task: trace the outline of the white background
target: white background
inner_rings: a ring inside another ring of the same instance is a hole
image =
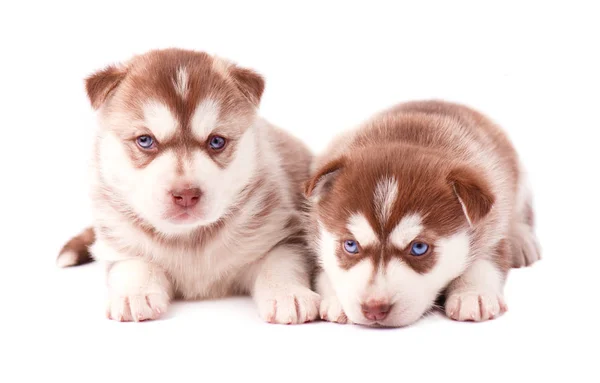
[[[221,381],[247,379],[266,381],[427,381],[437,379],[448,382],[543,381],[553,377],[576,382],[598,382],[598,241],[599,109],[600,102],[599,13],[590,2],[511,2],[435,3],[423,1],[355,4],[322,2],[192,2],[164,1],[157,5],[102,1],[71,4],[53,2],[2,2],[0,9],[0,194],[0,293],[0,382],[59,380],[65,382]],[[87,167],[96,119],[84,94],[83,77],[104,66],[150,49],[174,46],[209,51],[260,71],[268,80],[261,110],[264,117],[306,141],[317,152],[336,133],[360,123],[370,115],[397,102],[426,98],[442,98],[467,104],[485,112],[507,129],[529,170],[535,196],[543,260],[531,268],[511,271],[506,289],[509,312],[495,321],[477,324],[452,322],[437,314],[404,329],[380,330],[323,323],[295,326],[262,324],[250,299],[176,303],[164,320],[139,324],[115,323],[104,318],[102,271],[97,264],[62,271],[53,264],[62,243],[90,223],[87,195]]]

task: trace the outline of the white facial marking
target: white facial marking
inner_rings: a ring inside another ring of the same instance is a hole
[[[336,251],[339,245],[339,239],[327,230],[321,222],[319,222],[319,253],[321,263],[331,283],[331,288],[340,301],[347,315],[350,315],[355,318],[362,316],[360,304],[358,304],[360,295],[365,286],[368,282],[373,272],[373,264],[369,259],[365,259],[352,267],[351,269],[345,270],[339,267]]]
[[[220,110],[219,105],[217,102],[211,99],[206,99],[201,101],[194,112],[191,122],[192,126],[192,130],[198,139],[203,140],[207,138],[213,131],[217,124]]]
[[[363,246],[367,246],[375,244],[379,242],[378,238],[376,234],[366,218],[361,214],[358,213],[351,216],[348,223],[348,229],[359,243],[359,244]]]
[[[374,201],[376,212],[381,224],[384,225],[388,220],[397,197],[398,189],[398,182],[393,178],[384,177],[377,184],[374,195]]]
[[[177,120],[167,106],[157,101],[150,101],[143,105],[143,111],[145,124],[152,132],[158,141],[165,140],[175,133],[179,125]]]
[[[390,240],[397,248],[402,249],[404,248],[413,240],[420,234],[423,229],[421,222],[421,217],[417,214],[411,214],[402,218],[390,235]]]
[[[204,223],[211,223],[219,219],[224,214],[234,201],[236,197],[255,175],[257,164],[256,151],[257,153],[256,135],[255,130],[251,127],[239,138],[234,157],[228,165],[223,169],[217,166],[213,160],[204,152],[198,151],[194,154],[191,174],[204,192],[203,203],[205,209],[203,217]]]
[[[384,267],[379,269],[373,279],[373,264],[370,259],[365,259],[347,270],[340,268],[335,252],[340,240],[319,224],[320,239],[319,246],[319,255],[323,268],[331,282],[331,286],[340,302],[344,311],[351,322],[366,324],[372,323],[362,314],[361,304],[370,299],[387,300],[394,305],[386,318],[381,324],[385,326],[405,326],[417,320],[430,308],[439,292],[467,268],[470,248],[470,240],[467,232],[461,232],[440,240],[435,245],[436,263],[430,271],[421,274],[399,259],[393,258]],[[420,219],[411,218],[405,221],[408,226],[420,225]]]
[[[177,93],[182,99],[186,98],[188,91],[188,84],[189,80],[187,71],[184,66],[177,69],[176,79],[174,81],[174,86]]]

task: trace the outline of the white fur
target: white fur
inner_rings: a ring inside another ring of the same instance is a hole
[[[185,67],[180,67],[177,71],[176,78],[174,81],[174,86],[177,93],[184,100],[187,96],[189,79],[187,71]]]
[[[156,225],[164,224],[170,226],[165,220],[166,209],[171,205],[169,192],[177,180],[176,170],[177,162],[174,152],[168,151],[159,156],[143,169],[136,169],[131,162],[119,138],[110,132],[106,132],[101,137],[99,143],[100,162],[99,167],[101,176],[112,189],[117,190],[119,195],[123,198],[125,203],[133,209],[137,215]]]
[[[231,204],[236,196],[254,175],[257,167],[255,129],[251,127],[240,137],[233,160],[225,168],[221,168],[202,151],[196,151],[191,159],[184,160],[184,179],[191,184],[198,186],[205,193],[198,207],[197,219],[184,224],[175,224],[166,219],[171,202],[170,191],[183,178],[176,174],[177,160],[173,151],[167,151],[159,156],[143,169],[136,169],[131,162],[119,138],[107,131],[101,136],[99,148],[101,161],[99,165],[103,179],[126,199],[126,203],[134,209],[135,213],[151,223],[162,232],[170,234],[182,233],[199,226],[211,223],[219,219]]]
[[[224,214],[235,198],[256,173],[257,163],[256,153],[257,149],[255,129],[251,126],[238,141],[234,158],[225,169],[221,169],[203,152],[195,152],[192,171],[195,179],[205,193],[202,203],[203,212],[202,224],[212,223],[217,220]]]
[[[374,195],[374,200],[375,210],[382,225],[386,223],[389,218],[394,206],[398,192],[398,183],[394,177],[388,178],[387,177],[382,179],[377,183]]]
[[[166,140],[172,136],[178,130],[179,123],[167,105],[160,102],[152,100],[143,105],[143,114],[146,127],[151,130],[158,142]]]
[[[361,246],[369,246],[377,244],[379,241],[377,236],[372,227],[364,215],[358,213],[351,216],[347,225],[348,229],[352,234],[355,240],[358,241]]]
[[[57,266],[62,268],[72,266],[76,264],[77,264],[78,254],[72,251],[65,251],[65,252],[61,254],[57,257],[56,264]]]
[[[278,323],[297,322],[314,319],[318,313],[319,296],[310,290],[305,246],[281,245],[288,237],[297,234],[302,224],[289,225],[304,218],[298,208],[299,202],[295,189],[300,177],[308,168],[310,160],[308,148],[258,117],[241,119],[236,114],[222,116],[231,132],[239,132],[229,149],[234,151],[229,162],[222,168],[201,149],[186,148],[185,154],[166,149],[142,167],[134,167],[124,135],[142,127],[149,128],[160,142],[177,133],[181,127],[165,105],[152,101],[145,105],[142,119],[132,107],[141,101],[121,91],[121,84],[114,92],[110,109],[103,106],[99,109],[100,130],[94,147],[92,188],[93,216],[97,237],[90,249],[95,258],[108,264],[109,303],[107,313],[115,319],[130,320],[152,319],[161,313],[174,293],[184,299],[209,299],[241,294],[253,294],[262,316]],[[202,101],[196,106],[189,123],[196,138],[203,141],[220,126],[221,107],[215,99],[228,99],[233,96],[226,89],[213,89],[215,98]],[[181,184],[192,185],[201,189],[203,194],[198,204],[185,212],[194,217],[183,224],[169,220],[169,214],[181,212],[172,202],[171,190]],[[191,81],[192,73],[179,65],[170,73],[151,70],[152,76],[166,74],[162,80],[172,83],[179,97],[189,96],[196,83]],[[220,74],[206,71],[205,76],[229,77],[226,62],[214,59]],[[168,68],[169,63],[161,59],[162,52],[153,52],[158,58],[152,61]],[[283,152],[282,146],[295,149]],[[133,60],[130,67],[135,67],[138,60]],[[209,225],[221,219],[219,225]],[[187,52],[192,58],[198,54]],[[246,193],[251,186],[253,193]]]
[[[362,314],[361,304],[371,299],[386,300],[394,305],[389,315],[381,324],[387,326],[400,326],[409,324],[415,321],[429,309],[440,290],[458,276],[466,268],[469,251],[469,237],[465,231],[440,240],[435,244],[437,260],[436,264],[428,273],[420,274],[403,262],[397,259],[392,259],[384,270],[381,266],[372,281],[374,266],[371,259],[365,259],[346,271],[339,267],[335,253],[335,247],[338,240],[320,224],[319,254],[325,271],[349,321],[356,323],[371,324]]]
[[[196,137],[200,140],[205,140],[213,131],[217,125],[220,111],[219,103],[212,99],[205,99],[199,103],[195,110],[191,120],[192,130]]]
[[[390,235],[390,240],[396,247],[400,249],[404,249],[407,245],[419,235],[423,229],[421,222],[421,217],[417,214],[411,214],[402,218],[400,222],[396,226],[393,230]]]
[[[449,317],[459,320],[473,320],[477,321],[491,319],[498,315],[505,309],[505,305],[503,297],[503,276],[494,263],[486,259],[476,259],[465,271],[459,278],[452,282],[448,289],[448,298],[446,304],[446,311]]]
[[[143,233],[128,220],[124,219],[101,200],[97,200],[94,212],[95,224],[108,227],[117,235],[109,246],[99,238],[90,249],[97,259],[117,263],[138,257],[169,274],[173,289],[187,299],[215,298],[229,295],[233,292],[256,293],[255,299],[260,307],[260,314],[266,318],[265,302],[275,302],[280,308],[290,304],[290,292],[303,309],[301,319],[314,317],[318,312],[318,296],[309,289],[308,276],[302,259],[303,249],[289,248],[285,251],[277,250],[271,254],[266,252],[291,233],[294,228],[286,228],[286,224],[296,212],[294,208],[288,179],[267,124],[259,118],[238,140],[234,157],[227,167],[222,169],[200,154],[184,161],[184,177],[200,185],[203,190],[207,208],[197,226],[226,215],[241,191],[258,172],[265,177],[266,184],[255,192],[237,214],[228,216],[227,226],[202,247],[197,248],[165,246]],[[107,130],[102,130],[98,147],[100,161],[95,164],[98,176],[118,194],[112,197],[114,203],[121,199],[165,235],[185,235],[194,225],[174,225],[161,218],[163,209],[158,207],[157,196],[164,195],[176,178],[175,169],[176,159],[173,153],[163,153],[144,169],[134,169],[118,138]],[[280,203],[260,227],[252,231],[244,231],[248,221],[257,215],[266,194],[271,191],[277,192]],[[280,284],[280,289],[255,289],[260,278],[264,281],[274,272],[284,272],[281,279],[273,280],[269,283]],[[280,323],[286,311],[282,309],[274,320]],[[123,301],[113,297],[112,301],[118,306]],[[270,261],[271,256],[280,260],[274,263]],[[267,268],[277,263],[281,263],[273,269]],[[137,195],[143,191],[146,195]]]
[[[347,317],[344,312],[340,302],[326,273],[320,272],[316,277],[316,291],[321,295],[321,303],[319,313],[320,313],[320,317],[329,321],[341,323],[347,323]]]
[[[308,282],[308,276],[301,266],[301,255],[292,247],[281,246],[273,250],[256,271],[255,282],[252,293],[258,305],[260,315],[268,322],[287,323],[302,323],[313,320],[317,317],[320,300],[319,295],[307,288]]]
[[[165,312],[171,297],[171,287],[163,271],[156,266],[139,259],[131,259],[113,264],[108,271],[107,280],[109,300],[107,306],[107,315],[113,319],[123,321],[137,321],[156,318]]]

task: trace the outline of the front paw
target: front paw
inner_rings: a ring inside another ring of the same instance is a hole
[[[122,294],[114,292],[110,294],[107,309],[107,318],[119,321],[133,321],[137,322],[141,321],[158,319],[161,315],[165,313],[168,307],[169,302],[169,298],[168,294],[154,293],[149,293],[137,292],[133,294]]]
[[[341,304],[336,296],[333,296],[322,299],[320,307],[320,317],[322,320],[344,324],[350,323],[348,319],[342,308]]]
[[[507,307],[501,294],[497,294],[493,292],[464,291],[466,292],[457,292],[451,293],[446,302],[445,307],[446,314],[449,318],[460,321],[483,321],[495,318],[506,311]]]
[[[270,323],[287,324],[295,324],[304,323],[315,320],[318,315],[320,300],[320,296],[308,288],[300,286],[292,289],[281,289],[267,292],[257,299],[258,308],[261,316],[264,320]]]

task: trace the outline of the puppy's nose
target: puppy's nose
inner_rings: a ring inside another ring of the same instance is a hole
[[[367,302],[362,304],[361,306],[363,314],[367,319],[375,321],[380,321],[384,319],[388,314],[391,309],[391,305],[385,301],[377,300],[370,300]]]
[[[197,188],[184,188],[180,189],[175,189],[171,191],[172,198],[174,203],[179,206],[184,207],[192,207],[198,203],[202,195],[201,189]]]

